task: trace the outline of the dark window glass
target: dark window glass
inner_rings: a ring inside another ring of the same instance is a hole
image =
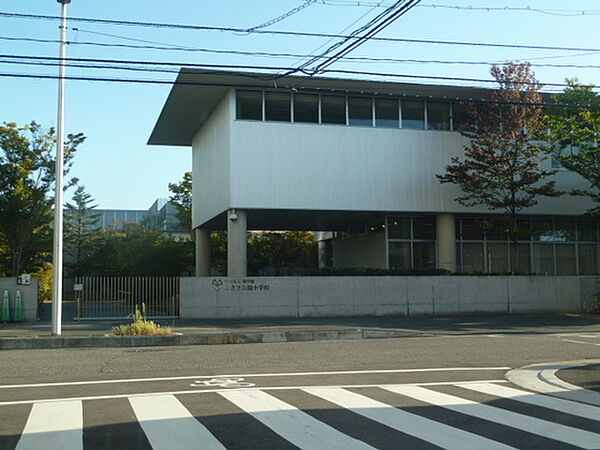
[[[508,246],[507,244],[498,244],[488,244],[487,248],[488,252],[488,272],[493,273],[503,273],[509,271]]]
[[[372,123],[373,110],[372,99],[367,97],[349,97],[348,100],[349,124],[352,125],[372,126],[373,122]]]
[[[414,268],[423,268],[427,269],[431,268],[435,268],[436,264],[435,244],[432,242],[413,242],[414,260]]]
[[[376,126],[379,127],[388,127],[399,128],[399,114],[398,101],[394,99],[387,99],[375,98],[375,104]]]
[[[436,238],[435,217],[414,217],[413,220],[413,238],[416,240],[435,240]]]
[[[462,272],[484,272],[484,262],[483,243],[462,243]]]
[[[410,218],[402,217],[388,217],[388,239],[411,239],[410,226]]]
[[[575,242],[576,238],[576,222],[572,221],[556,221],[555,226],[554,237],[556,242]]]
[[[550,275],[554,275],[554,259],[553,244],[533,244],[533,272],[537,274]]]
[[[584,275],[600,273],[600,267],[598,264],[598,246],[595,244],[578,244],[579,264],[579,270],[580,274]]]
[[[517,244],[516,255],[516,267],[513,269],[511,268],[512,271],[516,271],[518,273],[527,274],[531,273],[531,265],[530,248],[530,244]],[[514,247],[510,247],[510,251],[513,251]]]
[[[548,220],[533,220],[532,223],[532,234],[534,241],[545,242],[552,242],[554,239],[552,221]]]
[[[402,128],[425,129],[424,110],[424,102],[418,101],[401,101],[402,115]]]
[[[501,240],[506,241],[508,237],[508,225],[500,220],[495,219],[487,221],[487,225],[485,234],[488,240]]]
[[[598,241],[598,227],[596,222],[590,221],[584,222],[577,222],[578,238],[579,241],[596,242]]]
[[[272,92],[265,92],[265,108],[266,120],[271,121],[276,121],[291,122],[291,115],[290,94],[286,93]]]
[[[293,96],[294,106],[294,122],[314,123],[318,123],[319,119],[318,114],[318,95],[308,94],[296,94]]]
[[[462,218],[462,240],[483,240],[483,225],[481,219],[467,218]]]
[[[576,257],[575,244],[557,244],[555,248],[556,250],[556,263],[557,275],[576,275]]]
[[[531,239],[531,225],[530,220],[526,219],[521,219],[523,220],[518,220],[517,227],[517,232],[518,240],[523,241],[530,241]]]
[[[389,267],[395,269],[410,268],[411,264],[410,243],[390,242],[389,245]]]
[[[428,129],[445,130],[450,130],[450,104],[446,102],[427,102],[427,117]]]
[[[258,120],[262,120],[262,92],[258,91],[237,91],[236,95],[237,99],[236,104],[236,115],[237,119]]]
[[[346,112],[345,97],[339,96],[335,96],[323,95],[321,98],[321,123],[328,124],[346,124]]]
[[[452,129],[455,131],[463,131],[467,129],[468,119],[467,109],[467,105],[460,103],[452,103]]]

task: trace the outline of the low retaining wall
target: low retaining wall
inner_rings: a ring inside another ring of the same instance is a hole
[[[240,318],[414,315],[490,313],[584,312],[592,308],[596,293],[600,290],[600,277],[566,276],[559,277],[513,276],[416,276],[328,277],[277,277],[221,278],[199,277],[181,278],[180,318]]]
[[[14,307],[15,297],[17,290],[21,290],[21,296],[23,304],[24,314],[24,320],[28,322],[37,321],[38,295],[38,280],[32,277],[30,285],[17,285],[17,278],[0,278],[0,307],[3,299],[4,290],[9,290],[10,310],[11,320],[13,320],[14,314]]]

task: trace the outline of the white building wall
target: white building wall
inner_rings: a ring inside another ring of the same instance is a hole
[[[333,239],[333,267],[350,267],[361,268],[365,267],[374,268],[387,268],[386,253],[387,255],[385,232],[381,233],[375,233],[350,239]]]
[[[234,91],[230,91],[221,101],[197,133],[193,140],[192,162],[193,166],[193,179],[192,196],[193,200],[192,213],[192,227],[196,228],[227,209],[230,205],[230,133],[235,103]]]
[[[460,193],[459,188],[453,185],[441,185],[434,175],[443,173],[452,156],[462,156],[466,139],[456,132],[429,130],[391,129],[354,126],[266,122],[234,120],[231,125],[231,206],[239,208],[267,208],[329,210],[432,212],[489,212],[484,208],[465,208],[453,200]],[[539,205],[525,213],[546,214],[582,214],[589,205],[585,199],[566,197],[556,199],[542,199]],[[562,171],[557,174],[558,188],[566,190],[576,186],[584,188],[586,184],[575,174]]]

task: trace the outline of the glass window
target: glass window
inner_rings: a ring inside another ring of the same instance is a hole
[[[483,224],[480,219],[470,218],[462,218],[462,240],[483,240]]]
[[[319,123],[319,110],[318,95],[310,94],[296,94],[293,96],[294,106],[294,122],[313,123]]]
[[[579,241],[592,242],[598,242],[598,227],[596,222],[590,221],[577,222],[578,238]]]
[[[579,268],[579,273],[583,275],[595,274],[600,272],[600,267],[598,264],[598,246],[595,244],[578,244]]]
[[[395,269],[410,268],[411,266],[410,243],[390,242],[389,245],[389,267]]]
[[[517,244],[516,255],[516,266],[512,271],[523,274],[527,274],[531,273],[531,269],[530,244]],[[515,247],[511,247],[511,250]]]
[[[259,120],[263,120],[262,113],[262,92],[258,91],[242,91],[238,90],[236,93],[236,119]]]
[[[450,130],[450,104],[446,102],[427,102],[427,123],[428,129],[445,130]]]
[[[548,275],[554,275],[554,259],[553,244],[533,244],[533,272],[537,274]]]
[[[484,272],[484,268],[483,243],[462,243],[462,272]]]
[[[375,98],[375,105],[376,127],[388,127],[399,128],[399,112],[398,101],[394,99]]]
[[[452,103],[452,129],[455,131],[465,131],[468,127],[468,123],[469,119],[468,114],[468,106],[463,103]]]
[[[413,238],[416,240],[436,240],[436,234],[435,217],[414,217],[413,220]]]
[[[422,268],[431,269],[436,267],[435,243],[431,242],[413,242],[414,260],[414,268]]]
[[[532,235],[534,241],[545,242],[552,242],[554,238],[552,222],[551,220],[533,220],[532,223]]]
[[[410,218],[404,217],[388,217],[388,239],[411,239],[410,226]]]
[[[526,219],[520,219],[517,223],[517,232],[518,240],[521,241],[530,241],[531,239],[531,224],[530,220]]]
[[[556,263],[557,275],[574,275],[577,273],[576,264],[576,259],[575,244],[560,244],[556,246]]]
[[[498,218],[493,218],[487,221],[486,234],[486,238],[489,240],[500,240],[505,241],[509,238],[508,229],[509,225],[501,218],[497,217]]]
[[[346,112],[345,97],[339,96],[321,95],[321,123],[328,124],[346,124]]]
[[[572,221],[557,221],[555,224],[554,237],[556,242],[575,242],[576,238],[576,222]]]
[[[291,114],[290,95],[289,93],[271,92],[265,92],[265,110],[266,120],[271,121],[276,121],[291,122]]]
[[[425,129],[424,110],[424,102],[420,101],[401,101],[402,115],[402,128]]]
[[[502,244],[498,243],[496,244],[488,244],[487,248],[488,252],[488,272],[493,273],[503,273],[509,271],[509,261],[508,244]]]
[[[372,98],[368,97],[349,97],[348,102],[349,124],[354,125],[373,126],[373,111]]]

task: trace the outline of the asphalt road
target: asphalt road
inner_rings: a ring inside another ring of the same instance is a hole
[[[600,358],[600,333],[517,334],[497,334],[375,340],[119,349],[121,348],[0,351],[0,449],[77,449],[294,448],[526,448],[600,448],[600,409],[562,400],[540,404],[540,396],[508,383],[504,377],[508,369],[535,363]]]

